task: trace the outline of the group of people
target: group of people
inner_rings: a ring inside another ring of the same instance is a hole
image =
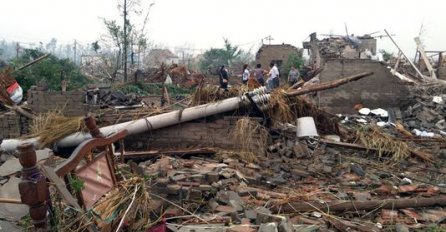
[[[261,64],[257,64],[255,69],[250,72],[249,67],[246,63],[243,66],[242,80],[243,84],[247,84],[250,78],[254,78],[262,87],[266,85],[267,89],[271,91],[273,89],[279,87],[280,81],[280,77],[279,79],[280,74],[276,64],[273,61],[270,65],[270,69],[268,73],[262,68]],[[229,79],[228,69],[223,65],[219,68],[218,73],[220,77],[220,87],[226,91],[227,91]],[[288,75],[288,84],[292,85],[297,82],[300,76],[298,69],[294,66],[292,66],[290,71]],[[265,82],[265,76],[268,77]]]

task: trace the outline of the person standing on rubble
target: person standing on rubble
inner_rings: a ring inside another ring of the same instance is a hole
[[[223,64],[218,71],[219,76],[220,80],[220,88],[224,89],[224,91],[228,91],[228,87],[229,77],[228,72],[225,66]]]
[[[263,86],[264,86],[265,83],[264,78],[264,71],[261,67],[261,64],[260,63],[256,65],[256,69],[254,69],[254,76],[257,80],[260,85]]]
[[[294,64],[293,66],[292,64],[291,69],[288,75],[288,82],[290,86],[293,86],[298,80],[300,76],[300,74],[298,70],[298,68],[297,70]]]
[[[243,69],[242,80],[243,84],[247,84],[250,74],[249,70],[248,69],[248,65],[246,64],[243,65]]]
[[[268,85],[270,90],[274,89],[275,88],[279,87],[280,82],[279,81],[279,76],[280,74],[278,69],[275,63],[273,62],[270,63],[270,68],[271,68],[268,75]]]

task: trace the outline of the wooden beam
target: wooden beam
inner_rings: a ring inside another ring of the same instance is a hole
[[[312,85],[309,86],[304,88],[292,91],[287,92],[286,95],[290,96],[294,96],[301,95],[312,92],[315,92],[328,89],[334,88],[352,81],[355,81],[367,76],[373,75],[373,72],[365,72],[347,77],[341,79],[323,83]]]
[[[397,61],[396,62],[392,73],[393,73],[394,76],[396,72],[400,62],[402,54],[400,50],[398,53]]]
[[[446,196],[438,196],[440,197],[418,198],[394,199],[375,200],[365,201],[342,201],[326,202],[322,203],[318,201],[310,201],[312,202],[302,201],[292,202],[273,206],[272,211],[275,212],[287,213],[302,212],[315,211],[332,212],[355,211],[363,210],[368,211],[380,208],[385,209],[394,209],[415,208],[437,206],[446,206]]]
[[[394,40],[392,36],[388,33],[386,29],[384,29],[385,32],[394,44],[403,55],[406,59],[411,65],[415,70],[419,76],[423,79],[425,79],[425,77],[424,76],[414,64],[400,48]]]
[[[435,71],[432,66],[428,59],[428,58],[425,52],[420,39],[418,38],[420,37],[415,37],[414,39],[417,45],[417,49],[419,52],[430,74],[431,79],[432,78],[437,79],[435,72]]]

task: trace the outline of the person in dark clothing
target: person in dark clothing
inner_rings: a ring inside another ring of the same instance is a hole
[[[254,75],[261,86],[264,86],[265,82],[264,81],[264,71],[261,67],[261,64],[258,64],[257,63],[256,68],[254,71]]]
[[[223,64],[219,70],[220,86],[220,88],[225,89],[223,90],[228,91],[228,83],[229,79],[228,72],[224,65]]]

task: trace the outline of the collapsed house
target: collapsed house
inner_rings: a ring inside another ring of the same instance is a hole
[[[0,168],[0,174],[6,182],[1,189],[4,204],[0,208],[0,218],[14,217],[18,221],[30,211],[33,226],[40,228],[52,228],[63,231],[123,230],[128,231],[333,231],[380,231],[390,229],[404,231],[444,226],[446,198],[445,167],[445,132],[446,88],[444,83],[433,81],[407,84],[396,77],[379,61],[326,57],[314,52],[322,71],[310,79],[319,81],[288,88],[281,88],[269,93],[264,89],[233,88],[227,93],[213,87],[199,86],[191,97],[185,100],[180,110],[174,98],[165,108],[141,108],[105,111],[86,101],[86,93],[31,91],[28,103],[34,113],[39,112],[42,117],[28,120],[28,124],[41,125],[32,135],[18,140],[17,132],[4,138],[0,146],[2,151],[20,150],[16,155],[1,155],[8,159]],[[66,105],[63,115],[43,115],[45,109],[51,112],[55,105]],[[30,205],[17,209],[16,213],[6,210],[14,204]],[[7,114],[22,115],[15,111]]]

